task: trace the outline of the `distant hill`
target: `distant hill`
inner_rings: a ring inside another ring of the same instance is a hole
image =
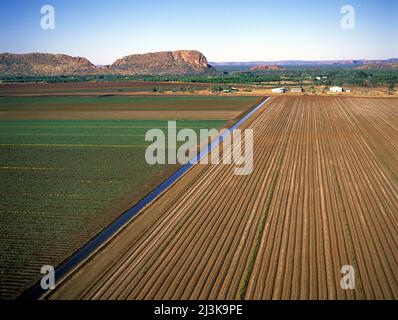
[[[177,51],[169,51],[130,55],[117,60],[113,64],[106,66],[96,66],[87,59],[83,57],[73,57],[65,54],[31,53],[24,54],[4,53],[0,54],[0,75],[5,76],[30,76],[38,75],[49,76],[72,75],[111,74],[132,75],[193,75],[210,73],[214,71],[213,65],[221,70],[225,68],[226,70],[233,69],[257,71],[272,70],[279,70],[284,69],[280,66],[323,66],[344,65],[351,66],[357,69],[397,69],[398,59],[394,58],[385,60],[340,60],[318,61],[305,61],[293,60],[279,61],[233,62],[215,62],[209,64],[205,56],[198,51],[192,50],[179,50]]]
[[[281,66],[271,65],[257,65],[250,68],[250,71],[258,71],[275,70],[282,70],[285,68],[279,67]]]
[[[380,60],[364,60],[366,59],[358,60],[325,60],[317,61],[295,60],[267,61],[259,61],[237,62],[210,62],[211,65],[215,67],[228,66],[250,66],[265,65],[288,66],[331,66],[335,65],[360,66],[368,64],[379,64],[398,63],[398,58],[390,58],[392,59]]]
[[[87,58],[76,57],[60,54],[37,53],[19,54],[6,53],[0,54],[0,75],[12,75],[16,76],[25,75],[76,75],[99,74],[147,75],[175,75],[198,74],[205,73],[214,70],[208,63],[206,58],[201,52],[190,50],[181,50],[179,51],[172,51],[142,54],[135,54],[119,59],[110,66],[94,66]]]
[[[398,63],[384,63],[380,64],[370,63],[371,64],[366,64],[358,67],[355,69],[360,70],[368,70],[381,69],[394,70],[398,70]]]
[[[62,75],[85,74],[95,73],[97,69],[91,62],[84,58],[78,57],[72,57],[67,55],[61,54],[35,53],[23,54],[2,53],[4,54],[0,54],[0,74],[5,75]]]
[[[208,63],[206,57],[198,51],[181,50],[179,51],[171,51],[142,54],[136,54],[124,57],[118,60],[108,68],[113,73],[149,75],[147,74],[157,74],[162,75],[166,74],[170,75],[191,74],[199,74],[210,71],[212,68]]]

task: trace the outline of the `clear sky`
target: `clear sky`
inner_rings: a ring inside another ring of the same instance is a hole
[[[278,0],[91,0],[0,0],[0,52],[13,52],[17,53],[36,52],[64,53],[76,56],[83,56],[96,64],[110,64],[117,58],[130,54],[180,49],[196,49],[205,54],[209,61],[299,60],[360,59],[378,59],[398,57],[398,0]],[[40,23],[42,16],[40,10],[42,6],[47,4],[55,7],[55,30],[42,30]],[[341,6],[349,4],[355,8],[355,29],[341,29],[340,22],[343,16],[340,12]]]

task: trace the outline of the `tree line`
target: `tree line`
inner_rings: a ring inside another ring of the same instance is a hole
[[[314,85],[337,85],[341,86],[346,85],[351,85],[369,87],[383,85],[394,86],[398,81],[398,70],[354,70],[351,68],[325,68],[316,69],[304,68],[292,68],[281,70],[270,70],[257,72],[241,71],[226,71],[209,74],[199,75],[129,75],[131,76],[113,74],[60,76],[0,76],[0,80],[4,83],[11,82],[35,82],[58,83],[81,82],[106,82],[129,81],[139,81],[162,82],[175,81],[195,84],[196,83],[223,84],[227,85],[232,84],[257,84],[261,85],[274,84],[281,84],[290,82],[296,85],[301,85],[305,82]]]

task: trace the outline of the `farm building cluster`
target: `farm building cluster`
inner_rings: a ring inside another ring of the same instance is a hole
[[[288,92],[288,91],[292,93],[300,93],[304,92],[304,89],[301,87],[292,87],[289,89],[282,87],[278,87],[280,88],[274,88],[272,89],[272,93],[276,93],[281,94]],[[332,86],[334,87],[330,87],[329,91],[332,93],[344,93],[342,92],[350,93],[351,91],[351,89],[344,88],[337,86]]]
[[[288,91],[289,90],[283,87],[280,88],[276,88],[272,89],[272,93],[284,93]],[[300,93],[304,92],[304,89],[300,87],[292,87],[291,89],[290,87],[290,92],[295,93]]]
[[[352,91],[349,89],[344,88],[337,86],[333,86],[335,87],[331,87],[330,90],[331,93],[341,93],[346,92],[348,93]]]

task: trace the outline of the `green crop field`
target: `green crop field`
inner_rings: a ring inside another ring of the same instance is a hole
[[[233,97],[201,96],[95,96],[91,97],[85,96],[56,96],[52,97],[46,96],[40,96],[36,97],[0,97],[0,112],[13,111],[35,111],[39,112],[58,111],[98,111],[102,110],[123,111],[206,111],[210,110],[217,111],[244,111],[259,100],[258,97]]]
[[[259,97],[153,96],[28,96],[24,97],[4,96],[0,98],[0,174],[1,260],[1,298],[14,298],[41,276],[40,267],[46,264],[56,266],[72,254],[170,175],[177,169],[177,165],[148,165],[145,160],[145,151],[150,142],[145,142],[145,134],[148,129],[157,128],[167,131],[167,121],[161,119],[169,114],[182,115],[177,122],[178,129],[191,128],[197,131],[202,128],[220,128],[230,124],[234,117],[243,113],[259,101]],[[149,111],[147,120],[126,117],[126,111]],[[228,111],[225,117],[221,114],[220,120],[205,120],[200,117],[212,115],[209,111]],[[75,112],[84,112],[81,120],[67,118]],[[102,111],[111,117],[103,120],[95,119]],[[45,120],[50,113],[53,118]],[[30,89],[35,89],[37,85],[32,85]],[[74,85],[78,90],[80,85]]]
[[[1,297],[8,298],[14,297],[40,277],[40,266],[47,264],[55,266],[69,256],[127,209],[175,170],[173,166],[149,166],[145,160],[145,148],[151,143],[144,140],[145,132],[151,128],[167,129],[167,122],[160,120],[58,120],[51,121],[39,120],[0,120],[0,186],[1,198],[0,202],[1,232]],[[227,121],[206,120],[192,121],[177,121],[178,128],[219,128],[225,125]]]

